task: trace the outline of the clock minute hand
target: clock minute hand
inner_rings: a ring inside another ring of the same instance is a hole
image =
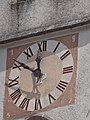
[[[27,69],[33,72],[35,71],[24,63],[20,62],[13,58],[14,61],[18,63],[25,69]]]

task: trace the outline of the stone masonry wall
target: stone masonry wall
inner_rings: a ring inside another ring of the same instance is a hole
[[[85,21],[88,21],[90,18],[90,0],[52,0],[4,0],[0,0],[0,39],[1,41],[9,38],[13,35],[21,33],[26,33],[24,32],[31,34],[40,32],[48,30],[54,29],[65,26],[71,25]]]

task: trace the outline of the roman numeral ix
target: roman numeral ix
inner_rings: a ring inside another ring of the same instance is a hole
[[[9,79],[9,87],[11,87],[17,85],[19,83],[18,78],[19,80],[19,76],[14,79],[15,80]]]

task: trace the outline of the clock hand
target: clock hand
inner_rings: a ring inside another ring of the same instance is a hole
[[[34,70],[25,64],[21,62],[20,62],[13,58],[14,61],[18,63],[25,69],[27,69],[31,71],[32,72],[34,72]]]
[[[41,70],[42,69],[38,68],[34,70],[25,64],[16,60],[15,58],[12,59],[23,67],[23,68],[31,71],[36,79],[34,80],[37,81],[36,83],[40,82],[39,83],[43,82],[41,80],[41,78],[43,74],[42,75]],[[40,58],[39,60],[37,56],[37,60],[39,61],[39,65],[40,63],[41,59],[40,61],[41,57]]]
[[[31,71],[32,73],[33,71],[33,75],[36,77],[39,77],[41,74],[41,70],[37,68],[37,69],[34,70],[25,64],[16,60],[14,57],[13,60],[19,64],[25,69],[27,69]]]
[[[40,63],[42,59],[40,55],[40,51],[38,50],[36,59],[35,60],[37,64],[37,70],[36,68],[37,77],[36,75],[37,79],[37,84],[40,79],[42,75],[40,67]]]
[[[47,75],[47,73],[43,74],[41,71],[40,67],[40,63],[42,59],[40,55],[40,51],[38,49],[36,60],[37,64],[37,68],[35,72],[38,74],[36,76],[37,78],[36,82],[37,80],[36,84],[39,85],[42,83],[42,80],[46,79]]]
[[[40,55],[40,51],[38,49],[36,60],[35,60],[37,63],[37,68],[40,69],[40,63],[42,59]]]

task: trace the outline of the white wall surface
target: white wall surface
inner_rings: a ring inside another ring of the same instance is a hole
[[[5,47],[4,49],[0,49],[0,120],[3,120],[3,109],[4,97],[4,93],[5,79],[5,75],[6,63],[6,59],[7,53],[6,55],[7,52]]]
[[[53,110],[41,113],[38,114],[40,115],[44,115],[48,116],[54,120],[90,120],[90,29],[85,28],[79,32],[78,45],[78,56],[77,75],[76,92],[75,104],[73,105],[66,106],[54,109]],[[0,120],[4,120],[2,119],[3,111],[2,113],[3,107],[3,103],[4,87],[5,74],[6,62],[6,48],[2,48],[1,50],[0,48]],[[16,119],[18,120],[22,120],[25,118],[19,118],[21,119]]]

